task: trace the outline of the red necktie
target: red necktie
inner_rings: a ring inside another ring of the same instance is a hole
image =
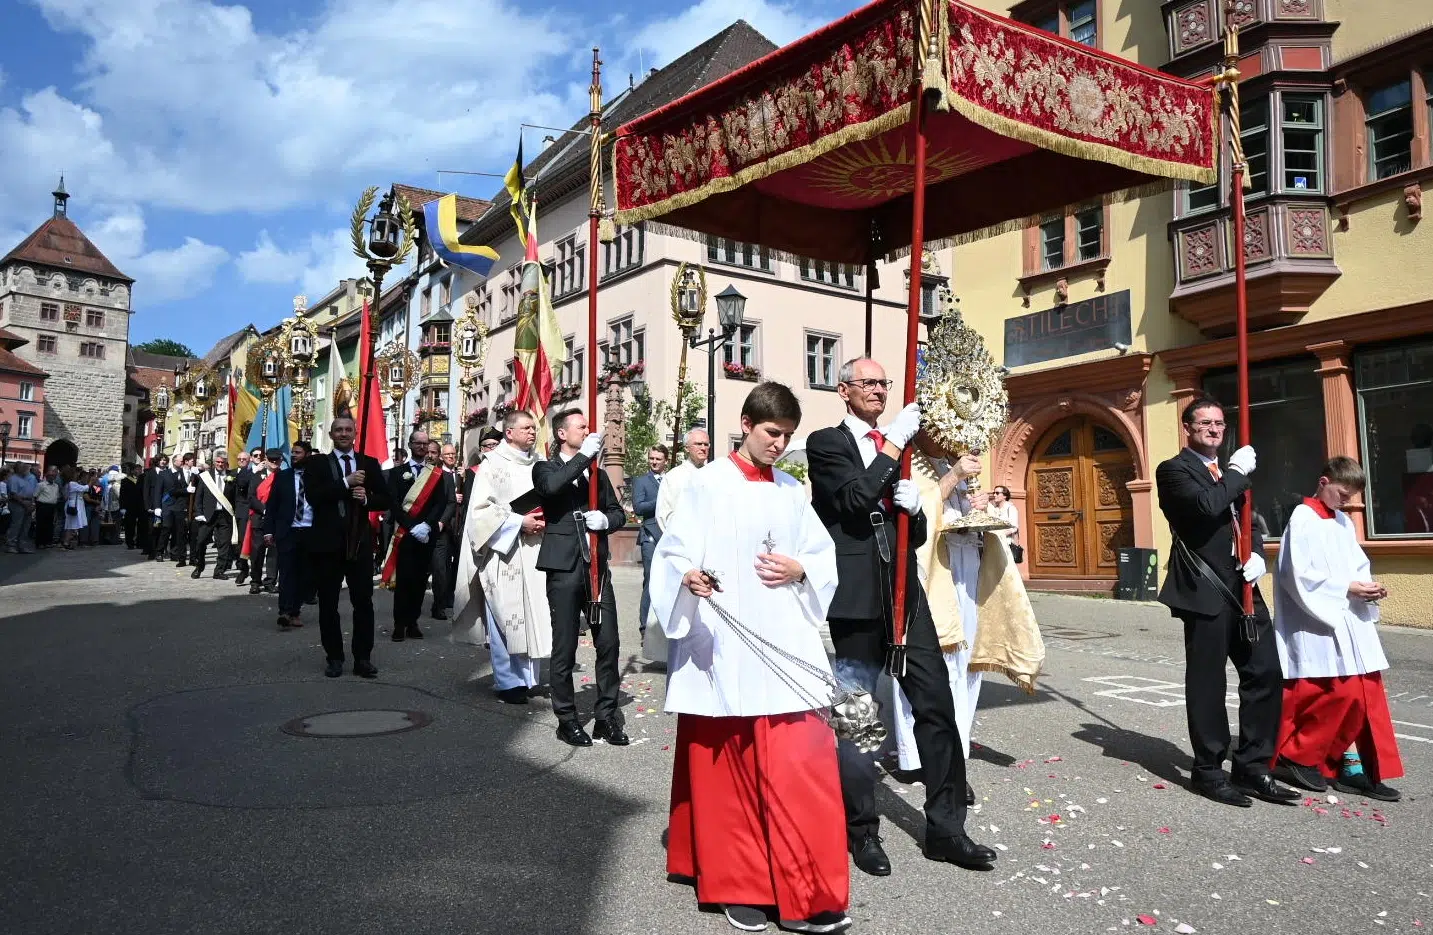
[[[1240,547],[1240,525],[1234,508],[1231,504],[1231,530],[1233,541],[1233,553],[1236,561],[1242,558],[1242,551]],[[1218,482],[1222,480],[1222,473],[1216,462],[1208,462],[1207,467],[1214,480]]]
[[[885,443],[885,437],[882,432],[876,429],[872,429],[867,432],[865,437],[874,441],[876,453],[879,454]],[[894,515],[894,506],[891,497],[883,497],[880,501],[881,506],[888,515]]]

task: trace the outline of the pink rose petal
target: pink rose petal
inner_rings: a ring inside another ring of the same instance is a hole
[[[1150,926],[1156,926],[1156,920],[1154,917],[1147,915],[1137,915],[1137,920],[1141,925]]]

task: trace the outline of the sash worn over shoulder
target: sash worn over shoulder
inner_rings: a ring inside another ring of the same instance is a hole
[[[206,471],[200,473],[200,479],[214,496],[220,507],[233,517],[235,512],[233,506],[224,494],[222,489],[215,482],[210,472]],[[238,534],[237,523],[231,523],[231,545],[238,544]]]
[[[440,485],[443,474],[442,470],[432,465],[426,465],[405,496],[401,508],[409,514],[420,513],[425,509]],[[396,589],[396,570],[399,545],[409,534],[407,529],[397,526],[394,531],[382,568],[381,587],[390,590]],[[434,529],[430,533],[435,536],[438,531]]]

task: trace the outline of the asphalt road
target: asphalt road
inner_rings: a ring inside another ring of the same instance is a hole
[[[665,881],[663,844],[674,719],[660,713],[663,677],[627,651],[626,715],[634,746],[573,750],[557,743],[546,702],[519,709],[495,703],[483,652],[446,640],[447,626],[434,622],[425,641],[389,642],[390,599],[379,596],[378,680],[324,679],[316,626],[276,633],[273,601],[110,549],[0,558],[0,732],[5,806],[0,815],[0,930],[9,935],[216,933],[716,933],[730,930],[718,914],[698,912],[691,889]],[[1408,774],[1401,804],[1309,800],[1299,807],[1222,808],[1188,793],[1180,631],[1159,607],[1054,596],[1035,599],[1049,647],[1047,670],[1034,697],[987,679],[970,775],[982,801],[970,833],[1001,850],[996,870],[976,874],[924,861],[918,849],[920,789],[887,779],[882,797],[893,877],[852,877],[853,931],[891,935],[942,933],[1090,933],[1142,929],[1215,933],[1336,933],[1433,926],[1433,850],[1428,776],[1433,769],[1433,633],[1387,629],[1388,681]],[[282,726],[314,714],[355,709],[414,711],[428,726],[377,737],[313,738],[285,733]],[[626,646],[634,646],[638,573],[623,569],[618,583]],[[590,711],[593,686],[584,682],[578,704]]]

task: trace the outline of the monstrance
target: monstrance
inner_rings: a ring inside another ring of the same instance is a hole
[[[1008,395],[998,368],[979,334],[964,324],[958,305],[948,286],[941,287],[942,313],[937,322],[928,329],[928,341],[924,351],[924,366],[917,370],[917,395],[925,431],[938,445],[953,456],[969,453],[979,456],[1003,431],[1008,416]],[[956,530],[1009,528],[1009,523],[981,511],[971,511],[947,527]],[[966,479],[967,493],[972,495],[979,491],[978,476]]]

